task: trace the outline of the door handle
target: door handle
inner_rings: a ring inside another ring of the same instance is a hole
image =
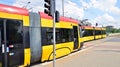
[[[9,53],[9,47],[6,47],[6,49],[4,44],[2,44],[2,53],[5,53],[5,48],[7,53],[8,51]]]
[[[13,51],[12,53],[9,53],[10,56],[14,55]]]
[[[4,44],[2,44],[2,53],[5,53]]]

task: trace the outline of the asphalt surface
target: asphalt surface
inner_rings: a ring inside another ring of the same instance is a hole
[[[56,60],[56,64],[55,67],[120,67],[120,36],[116,36],[114,37],[108,37],[104,39],[97,40],[84,43],[85,47],[84,45],[83,50],[81,50],[77,52],[71,54],[62,58]],[[52,61],[48,62],[47,62],[39,64],[32,66],[33,67],[53,67],[53,65]]]

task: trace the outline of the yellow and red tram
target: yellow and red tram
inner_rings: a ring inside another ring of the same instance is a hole
[[[102,36],[102,38],[105,38],[106,36],[106,28],[104,27],[102,27],[102,32],[101,30]]]
[[[95,33],[94,37],[95,35],[95,39],[99,39],[107,37],[106,36],[106,28],[102,27],[94,27]]]
[[[7,66],[26,66],[31,64],[29,63],[39,62],[43,62],[48,60],[52,60],[53,51],[52,42],[52,34],[53,26],[52,22],[52,18],[46,14],[39,12],[41,13],[38,13],[28,12],[28,10],[21,8],[11,6],[0,4],[0,37],[1,35],[0,42],[0,48],[1,52],[0,53],[0,65],[3,66],[4,66],[5,61],[7,61]],[[61,17],[59,23],[56,23],[56,58],[58,58],[69,54],[75,50],[80,48],[79,36],[78,23],[80,23],[76,20],[64,17]],[[8,49],[4,51],[6,52],[2,52],[3,50],[1,49]],[[4,57],[6,54],[7,56],[8,57]],[[7,60],[3,60],[7,58]],[[6,32],[5,34],[3,33]],[[4,46],[6,47],[1,47]],[[3,56],[4,58],[2,58]]]
[[[94,28],[91,26],[80,26],[81,36],[81,40],[84,42],[92,40],[94,40]]]
[[[48,61],[53,59],[53,34],[52,36],[53,30],[53,24],[52,17],[48,16],[48,15],[41,12],[37,13],[32,12],[28,12],[28,10],[23,8],[19,8],[17,7],[0,4],[0,67],[4,67],[4,65],[8,65],[6,66],[11,67],[16,66],[14,67],[20,66],[22,67],[30,65],[31,63]],[[93,40],[94,36],[95,35],[92,35],[94,28],[92,27],[86,26],[80,27],[79,24],[80,22],[76,20],[70,18],[64,17],[60,17],[60,21],[57,23],[56,24],[56,58],[60,58],[61,57],[69,54],[81,48],[82,46],[82,42],[89,40]],[[86,37],[82,37],[82,32],[85,32],[86,34],[83,35]],[[105,29],[101,29],[104,31],[103,37],[105,37]],[[87,31],[92,34],[87,34],[86,32]],[[98,38],[98,35],[95,37]],[[96,30],[98,29],[96,28],[95,28]]]

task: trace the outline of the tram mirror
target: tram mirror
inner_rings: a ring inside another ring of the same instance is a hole
[[[55,14],[55,22],[59,22],[60,20],[60,16],[59,11],[56,11]]]
[[[82,29],[81,33],[82,31],[82,37],[85,33],[85,29]]]

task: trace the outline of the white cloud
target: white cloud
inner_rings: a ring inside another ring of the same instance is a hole
[[[83,17],[84,16],[84,12],[83,9],[78,7],[76,3],[74,3],[69,0],[65,1],[67,0],[64,0],[64,14],[65,16],[74,18],[79,19]],[[43,4],[44,6],[44,0],[16,0],[14,4],[12,5],[21,7],[26,6],[27,2],[31,1],[30,2],[32,3],[28,4],[27,8],[29,9],[33,8],[32,9],[34,12],[41,11],[43,12],[45,8],[44,8]],[[56,9],[59,10],[60,14],[63,15],[62,6],[62,0],[56,0]]]
[[[119,20],[120,22],[119,18],[117,18],[114,16],[111,15],[115,15],[119,17],[120,15],[120,9],[117,7],[116,6],[117,0],[90,0],[90,2],[85,2],[84,0],[80,0],[81,4],[82,2],[82,7],[86,9],[90,9],[93,8],[101,10],[99,12],[101,11],[105,13],[106,14],[104,14],[100,16],[95,17],[97,18],[91,19],[92,25],[93,23],[95,27],[95,23],[99,23],[101,25],[106,25],[104,26],[111,25],[112,25],[116,27],[117,29],[119,27],[120,29],[120,25]]]
[[[92,7],[99,9],[103,11],[111,13],[120,15],[120,9],[119,8],[115,6],[117,2],[117,0],[91,0]]]
[[[85,2],[84,0],[80,0],[81,4],[82,4],[82,8],[85,10],[92,7],[93,5],[90,1],[90,3]]]
[[[28,9],[30,9],[34,12],[42,11],[43,13],[44,7],[44,0],[16,0],[13,5],[16,6],[20,7],[24,7]],[[26,3],[31,2],[28,4]]]
[[[90,2],[88,3],[83,0],[80,0],[80,2],[81,2],[84,9],[93,8],[99,9],[103,11],[108,12],[113,14],[120,15],[120,8],[116,7],[117,0],[90,0]]]
[[[91,20],[92,23],[95,27],[96,22],[97,24],[98,22],[99,26],[103,26],[101,25],[105,26],[112,25],[116,28],[120,28],[120,24],[118,24],[120,20],[118,19],[116,19],[108,14],[104,14],[104,15],[96,17],[95,19]]]
[[[74,18],[79,19],[83,18],[84,14],[84,13],[83,9],[78,7],[77,4],[70,2],[72,1],[69,1],[65,2],[65,16],[73,17]]]

